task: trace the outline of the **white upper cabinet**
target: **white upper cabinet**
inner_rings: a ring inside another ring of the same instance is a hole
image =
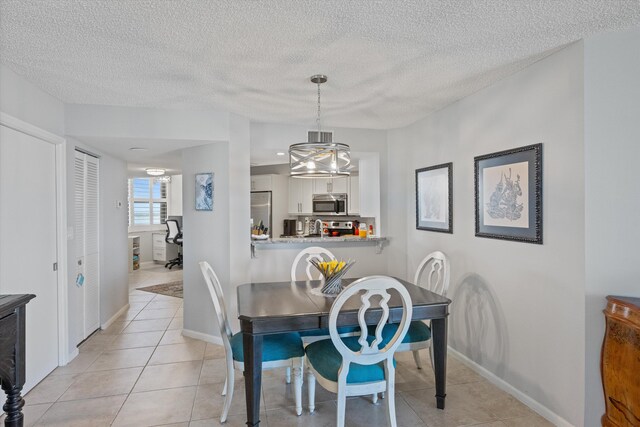
[[[348,215],[360,215],[360,201],[359,180],[359,176],[355,175],[351,175],[348,180],[349,184],[348,199],[348,207],[347,209]]]
[[[348,180],[347,176],[342,178],[314,178],[313,180],[314,186],[313,190],[313,194],[346,193],[344,194],[348,193]]]
[[[301,215],[312,214],[312,196],[314,189],[314,180],[302,178],[289,178],[289,203],[288,210],[290,215]]]
[[[272,179],[271,175],[252,175],[251,178],[251,191],[272,191]]]

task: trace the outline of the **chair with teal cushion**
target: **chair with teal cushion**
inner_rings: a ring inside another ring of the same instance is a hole
[[[395,363],[392,357],[409,327],[412,313],[412,305],[410,295],[404,286],[395,279],[384,276],[372,276],[355,281],[344,289],[333,302],[329,315],[329,326],[330,340],[315,341],[305,348],[308,372],[309,410],[313,413],[315,409],[315,382],[318,381],[325,389],[338,395],[337,404],[337,419],[336,426],[343,427],[345,420],[346,397],[368,395],[387,391],[387,414],[389,426],[396,427],[395,406]],[[340,337],[336,322],[341,309],[347,300],[356,296],[360,298],[361,304],[358,314],[360,336]],[[388,302],[391,297],[390,289],[394,290],[399,296],[403,306],[402,317],[394,335],[385,342],[382,336],[384,326],[389,316]],[[382,315],[373,336],[369,336],[365,318],[366,310],[372,307],[372,296],[374,301],[380,301],[379,305]]]
[[[448,257],[442,252],[436,251],[429,254],[422,260],[417,269],[414,278],[414,284],[438,294],[446,297],[450,281],[450,265]],[[430,350],[431,365],[433,369],[433,357],[431,343],[431,337],[430,322],[414,321],[411,325],[406,337],[397,349],[398,352],[408,351],[412,351],[416,365],[421,370],[422,365],[418,350],[426,349]],[[390,328],[386,334],[393,335],[393,325],[387,325],[384,329]]]
[[[297,271],[304,266],[304,272],[305,280],[311,281],[321,279],[321,275],[319,271],[312,266],[310,260],[315,259],[319,261],[330,261],[336,259],[334,255],[327,249],[320,247],[313,246],[303,250],[296,255],[292,264],[291,273],[291,281],[297,281],[301,276]],[[316,341],[329,338],[329,332],[328,328],[323,328],[306,331],[301,331],[300,334],[305,345]],[[353,336],[358,327],[342,327],[338,329],[341,336]]]
[[[421,287],[446,297],[450,280],[450,266],[448,258],[443,252],[435,251],[426,256],[421,262],[418,267],[414,279],[414,283]],[[431,333],[429,321],[416,321],[412,322],[406,335],[396,351],[399,352],[412,351],[416,365],[419,369],[423,368],[419,354],[419,350],[428,349],[430,350],[431,365],[433,369],[433,357],[431,343]],[[389,324],[383,328],[383,339],[389,339],[395,332],[397,325]],[[373,328],[369,327],[369,333],[372,333]],[[424,275],[425,271],[429,273]]]
[[[222,394],[226,397],[220,421],[222,424],[226,421],[234,390],[234,368],[244,372],[244,358],[242,333],[232,334],[227,315],[223,292],[217,276],[212,268],[205,260],[199,264],[213,302],[223,343],[227,368],[226,379]],[[301,338],[298,333],[285,333],[283,334],[266,335],[263,340],[262,370],[285,367],[289,369],[293,366],[294,378],[295,403],[297,415],[302,415],[302,393],[304,350]]]

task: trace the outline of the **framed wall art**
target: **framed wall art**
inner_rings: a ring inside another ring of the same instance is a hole
[[[195,209],[198,211],[213,211],[213,193],[214,189],[213,178],[213,173],[199,173],[195,175]]]
[[[452,163],[446,163],[415,170],[416,188],[416,229],[423,230],[449,233],[453,233],[452,221],[453,215],[453,208]]]
[[[475,236],[502,239],[539,244],[543,243],[542,224],[542,144],[536,144],[480,156],[474,158],[475,182]]]

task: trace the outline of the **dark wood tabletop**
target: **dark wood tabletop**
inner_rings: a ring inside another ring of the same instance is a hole
[[[245,372],[245,387],[247,408],[248,426],[259,426],[261,376],[262,370],[262,337],[268,334],[310,330],[328,327],[329,312],[335,298],[312,294],[311,289],[319,287],[321,281],[284,281],[282,282],[256,283],[243,284],[237,288],[238,311],[244,347]],[[436,384],[436,406],[444,410],[446,379],[447,328],[448,307],[451,301],[446,298],[403,280],[397,279],[408,291],[411,297],[413,307],[412,320],[432,319],[432,334],[434,353],[434,365]],[[357,312],[361,304],[358,298],[352,298],[344,305],[338,318],[338,326],[358,325]],[[392,293],[389,302],[389,323],[399,323],[402,316],[402,305],[399,295]],[[381,309],[372,309],[367,311],[365,318],[368,324],[376,324],[381,314]],[[358,279],[343,279],[343,283],[348,284]]]

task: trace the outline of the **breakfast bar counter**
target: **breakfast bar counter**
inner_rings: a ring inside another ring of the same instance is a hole
[[[260,277],[260,281],[277,281],[290,276],[292,264],[296,256],[302,250],[315,245],[329,250],[338,260],[355,260],[356,262],[352,269],[347,273],[347,277],[362,277],[373,274],[386,274],[388,260],[382,249],[389,244],[389,238],[383,237],[371,237],[363,238],[347,236],[322,238],[316,237],[297,238],[293,237],[262,240],[252,240],[251,245],[251,271],[252,277]]]
[[[297,248],[304,248],[310,246],[319,246],[331,248],[338,247],[361,246],[375,246],[376,253],[380,254],[387,239],[386,237],[374,236],[363,238],[356,236],[339,236],[337,237],[285,237],[262,240],[251,240],[251,252],[252,258],[257,258],[256,249],[266,249],[286,247]]]

